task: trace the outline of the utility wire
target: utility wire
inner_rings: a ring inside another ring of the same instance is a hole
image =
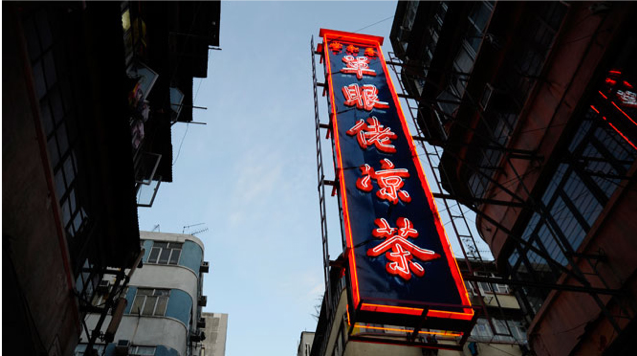
[[[378,21],[374,23],[359,29],[355,31],[354,32],[354,33],[358,33],[358,32],[373,26],[383,22],[394,17],[394,15],[388,17]]]
[[[189,123],[186,123],[186,130],[182,139],[180,143],[178,152],[176,157],[172,164],[173,166],[176,164],[180,154],[182,146],[185,140],[186,135],[188,131],[189,125]],[[195,102],[199,92],[201,85],[203,81],[203,78],[200,78],[200,80],[197,89],[193,98],[193,103]]]
[[[180,155],[181,150],[186,136],[188,132],[189,127],[189,123],[186,123],[186,129],[182,138],[178,151],[177,155],[172,165],[174,166],[176,163]]]

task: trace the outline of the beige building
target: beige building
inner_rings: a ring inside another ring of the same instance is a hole
[[[187,356],[192,355],[203,356],[204,341],[209,335],[203,324],[212,324],[204,320],[202,310],[207,304],[207,296],[203,295],[204,276],[209,270],[209,263],[204,260],[204,246],[202,241],[194,235],[140,231],[140,235],[144,251],[141,268],[137,268],[126,289],[116,288],[111,279],[104,279],[93,301],[93,305],[99,305],[111,294],[117,294],[126,300],[120,323],[110,342],[98,338],[94,347],[97,351],[97,356],[143,355]],[[100,314],[88,313],[86,320],[88,330],[108,331],[105,327],[99,327]],[[87,355],[89,335],[83,332],[74,355],[79,356]],[[104,325],[110,325],[112,315],[106,315]]]
[[[297,356],[310,356],[311,352],[312,342],[313,344],[315,334],[314,332],[303,331],[301,334],[300,340],[297,353]]]
[[[228,314],[218,313],[202,313],[202,316],[205,321],[205,325],[204,330],[205,338],[202,343],[201,352],[201,356],[225,356],[228,321]]]

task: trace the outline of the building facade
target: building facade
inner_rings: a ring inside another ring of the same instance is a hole
[[[359,333],[363,328],[356,327],[352,331],[347,320],[347,293],[344,280],[339,278],[340,270],[334,267],[332,275],[332,291],[331,295],[335,297],[334,301],[338,306],[330,316],[323,301],[315,333],[302,332],[298,350],[298,356],[318,356],[327,355],[332,356],[393,355],[410,356],[408,355],[471,356],[479,355],[494,356],[516,355],[521,356],[532,355],[528,346],[524,316],[513,290],[504,284],[485,282],[465,282],[472,304],[480,307],[477,320],[461,351],[445,349],[445,345],[452,346],[458,343],[458,336],[421,333],[418,337],[426,339],[427,349],[416,346],[396,345],[355,341],[349,340],[350,332]],[[477,276],[488,276],[495,277],[499,275],[494,262],[484,264],[471,261],[471,272]],[[457,259],[463,274],[469,274],[469,268],[464,259]],[[397,338],[407,339],[412,333],[405,329],[401,336],[400,330],[393,330]]]
[[[124,270],[134,267],[141,256],[137,209],[151,204],[160,181],[172,181],[170,125],[176,121],[192,121],[192,77],[206,77],[208,45],[218,45],[219,3],[156,4],[135,2],[84,3],[80,2],[55,3],[3,2],[3,85],[3,120],[3,269],[9,272],[3,282],[6,300],[19,307],[5,313],[6,321],[15,327],[5,329],[4,336],[25,347],[23,354],[71,355],[84,326],[84,315],[95,310],[91,302],[106,271],[125,285]],[[103,312],[115,307],[113,299],[100,306]],[[192,20],[196,11],[199,22]]]
[[[401,78],[410,95],[419,102],[418,123],[428,141],[444,149],[441,164],[445,189],[477,213],[476,224],[481,236],[490,245],[500,273],[508,277],[525,316],[529,346],[537,355],[590,354],[629,354],[629,339],[635,333],[637,309],[635,303],[637,265],[633,262],[637,249],[633,236],[635,231],[634,176],[637,154],[637,136],[635,90],[637,53],[634,3],[604,2],[545,3],[523,2],[411,2],[399,4],[390,38],[396,54],[404,63]]]
[[[351,328],[348,319],[348,307],[346,283],[345,279],[340,276],[342,269],[332,267],[331,274],[331,290],[332,302],[335,307],[329,313],[326,304],[326,293],[323,300],[315,333],[309,350],[311,356],[361,356],[365,355],[374,356],[392,355],[411,356],[436,355],[445,356],[456,356],[464,354],[459,351],[431,348],[432,344],[440,344],[441,348],[445,344],[449,346],[457,346],[457,338],[453,336],[445,336],[421,333],[417,337],[423,341],[422,345],[427,344],[430,348],[422,348],[417,346],[399,345],[390,344],[392,338],[398,341],[407,340],[412,333],[407,327],[397,330],[388,331],[387,337],[384,343],[375,343],[350,340],[350,335],[354,333],[359,334],[368,331],[374,332],[374,329],[384,325],[367,325],[371,328],[359,327]],[[299,355],[304,355],[308,348],[299,349]]]
[[[527,342],[525,321],[521,308],[513,291],[508,285],[488,282],[465,281],[473,305],[481,307],[476,324],[472,330],[463,351],[464,355],[531,355]],[[463,275],[471,275],[487,277],[500,277],[493,261],[481,262],[459,258],[458,262]]]
[[[204,334],[205,332],[206,337],[203,341],[203,343],[200,356],[225,356],[228,324],[228,314],[220,313],[202,313],[205,323]]]
[[[95,348],[100,356],[121,355],[165,355],[176,356],[201,355],[202,343],[208,336],[203,332],[207,324],[201,310],[207,303],[207,297],[202,295],[203,285],[203,274],[208,272],[210,266],[204,260],[204,247],[202,241],[191,235],[147,232],[141,231],[141,243],[145,252],[142,260],[143,266],[133,274],[126,290],[121,294],[126,301],[119,325],[111,343],[97,341]],[[102,287],[93,300],[93,305],[99,305],[112,293],[120,293],[109,278],[102,282]],[[84,332],[81,337],[81,342],[76,350],[76,355],[87,355],[89,335]],[[87,319],[88,330],[95,330],[100,314],[88,314]],[[109,324],[114,314],[106,317],[104,325]]]
[[[315,334],[314,332],[309,332],[305,331],[301,333],[300,339],[297,351],[297,356],[310,356],[311,354],[311,349],[313,342]]]

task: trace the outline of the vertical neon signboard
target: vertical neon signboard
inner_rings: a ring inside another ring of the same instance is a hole
[[[428,327],[438,328],[442,325],[453,328],[454,322],[470,321],[474,314],[461,276],[439,216],[388,71],[381,49],[383,38],[379,37],[321,29],[322,48],[325,61],[337,174],[342,205],[350,290],[351,311],[367,317],[367,322],[426,316]]]

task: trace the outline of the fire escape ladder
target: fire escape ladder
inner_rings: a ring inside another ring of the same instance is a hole
[[[466,206],[505,233],[514,240],[543,258],[561,273],[565,273],[579,282],[583,286],[571,291],[587,291],[594,300],[616,332],[622,331],[618,323],[599,296],[605,294],[617,295],[619,291],[610,289],[608,284],[599,273],[589,258],[586,258],[594,273],[601,281],[605,288],[593,288],[591,284],[573,258],[576,254],[568,249],[563,249],[570,268],[564,267],[549,255],[518,236],[491,217],[481,212],[476,206],[483,202],[479,199]],[[512,159],[519,159],[542,160],[532,152],[507,152],[508,148],[490,137],[482,136],[489,144],[505,151],[501,161],[510,167],[514,179],[520,182],[523,192],[529,198],[525,199],[511,191],[498,182],[492,177],[477,169],[474,164],[456,156],[466,165],[485,177],[491,183],[532,211],[537,212],[546,223],[548,230],[556,241],[562,242],[563,238],[555,231],[557,224],[545,205],[532,197],[530,191],[524,183],[524,177],[519,174],[512,163]],[[444,170],[434,164],[431,159],[433,157],[438,159],[435,163],[439,163],[439,157],[437,157],[438,148],[425,145],[426,139],[418,140],[425,151],[425,155],[431,167],[439,192],[442,192],[441,187],[440,174],[446,174]],[[414,106],[410,101],[416,99],[411,99],[407,96],[403,96],[420,137],[422,132],[416,120],[420,107],[417,102]],[[468,238],[460,238],[457,229],[454,216],[451,221],[465,258],[468,256],[463,245],[463,241],[469,242],[470,247],[476,244],[471,234],[472,244]],[[390,53],[391,62],[389,62],[397,77],[400,78],[399,68],[400,60],[392,57],[393,53]],[[468,101],[462,104],[476,106],[481,119],[488,125],[484,116],[469,93],[465,93]],[[482,135],[476,130],[468,127],[448,114],[447,117],[477,135]],[[454,195],[452,191],[449,197],[440,195],[447,211],[449,209],[448,198],[453,200]],[[570,290],[555,284],[543,286],[557,290]],[[621,305],[622,314],[630,315]],[[404,92],[405,88],[402,82],[398,81]],[[432,148],[436,152],[432,154],[428,153]],[[518,281],[503,280],[503,283],[512,282]],[[432,109],[436,110],[435,105],[431,104]],[[487,310],[483,302],[483,310]],[[473,274],[470,266],[468,271]],[[479,263],[484,262],[479,257]]]
[[[443,212],[448,215],[454,234],[457,238],[463,254],[469,273],[473,275],[473,269],[470,260],[484,263],[471,229],[465,215],[463,208],[457,201],[448,197],[442,197],[437,200],[442,201],[444,209],[438,213]],[[440,174],[443,173],[440,166],[441,155],[437,147],[428,145],[424,140],[418,140],[427,160],[427,164],[434,178],[435,184],[433,186],[435,190],[434,194],[442,194],[443,192]],[[418,136],[423,136],[422,130],[418,124],[417,120],[419,109],[419,102],[412,98],[404,97],[404,103],[406,103],[407,107]],[[481,310],[483,314],[487,319],[493,330],[495,330],[488,312],[484,299],[476,282],[471,282],[473,289],[478,295],[478,299],[481,304]],[[395,58],[393,53],[389,52],[390,61],[388,63],[394,72],[397,78],[401,78],[398,67],[399,59]],[[398,80],[402,94],[407,92],[402,81]],[[452,208],[457,208],[457,210],[452,210]]]
[[[321,128],[325,126],[320,123],[318,95],[318,85],[316,71],[315,50],[313,37],[312,36],[310,49],[312,61],[313,88],[314,102],[315,126],[316,154],[317,160],[317,170],[319,202],[322,247],[323,253],[323,261],[324,273],[326,309],[328,315],[330,316],[333,308],[332,303],[329,272],[329,258],[328,239],[327,220],[325,194],[325,180],[321,142]]]

